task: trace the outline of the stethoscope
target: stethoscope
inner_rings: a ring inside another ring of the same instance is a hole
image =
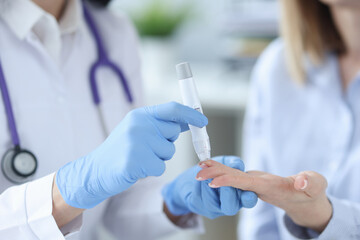
[[[16,124],[7,86],[6,83],[4,73],[0,62],[0,87],[6,114],[11,136],[13,147],[7,151],[3,156],[1,166],[4,176],[10,181],[17,184],[23,183],[29,181],[34,175],[38,166],[38,161],[34,154],[30,151],[22,148],[21,146]],[[93,101],[99,111],[100,121],[105,134],[107,132],[100,104],[101,99],[99,95],[98,86],[96,80],[96,71],[101,67],[106,67],[112,70],[119,79],[121,83],[127,99],[130,104],[134,101],[126,78],[122,70],[113,62],[109,58],[93,18],[88,10],[83,3],[83,11],[86,22],[96,43],[98,58],[92,65],[89,72],[89,78]]]

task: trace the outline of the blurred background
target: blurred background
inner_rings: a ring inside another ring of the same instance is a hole
[[[190,62],[204,111],[205,115],[209,118],[208,132],[211,142],[213,156],[220,155],[236,155],[241,156],[242,121],[248,96],[250,72],[258,56],[271,41],[278,36],[278,27],[279,13],[277,0],[133,0],[113,0],[110,7],[117,13],[126,12],[135,24],[141,37],[141,51],[143,66],[143,77],[145,85],[146,104],[151,105],[171,101],[181,101],[175,70],[175,64],[185,61]],[[204,219],[206,233],[201,235],[188,231],[182,232],[160,240],[203,240],[236,239],[236,230],[237,222],[241,220],[241,212],[239,217],[224,217],[214,220]],[[177,151],[173,160],[167,163],[166,177],[169,181],[185,170],[198,162],[192,146],[190,133],[184,133],[176,143]]]

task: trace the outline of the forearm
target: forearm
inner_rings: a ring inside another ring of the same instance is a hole
[[[55,182],[57,182],[55,180],[56,174],[53,181],[52,196],[53,201],[52,204],[53,205],[52,214],[59,228],[63,227],[65,225],[70,222],[78,216],[85,210],[83,209],[75,208],[71,206],[66,203],[61,195],[59,190]]]
[[[310,231],[306,230],[310,228],[301,226],[296,223],[288,216],[284,218],[286,227],[291,234],[296,237],[300,239],[309,239],[309,237],[314,238],[321,240],[334,239],[353,239],[360,235],[360,227],[359,229],[360,221],[360,203],[357,201],[352,201],[343,199],[339,199],[331,196],[328,196],[332,206],[332,215],[330,220],[323,231],[317,235]]]
[[[292,219],[294,223],[300,226],[308,228],[320,233],[325,229],[329,222],[331,218],[333,211],[332,206],[327,197],[325,195],[324,197],[315,202],[307,203],[301,204],[303,203],[298,203],[298,204],[285,210],[288,216]]]

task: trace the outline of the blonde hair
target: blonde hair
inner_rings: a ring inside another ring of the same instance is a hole
[[[318,0],[281,0],[281,10],[282,14],[281,27],[281,31],[285,44],[285,48],[288,66],[290,72],[293,78],[298,82],[302,84],[306,83],[306,73],[304,63],[304,56],[307,55],[314,64],[319,64],[323,61],[325,52],[328,51],[333,51],[339,54],[345,52],[345,46],[337,29],[329,7]]]

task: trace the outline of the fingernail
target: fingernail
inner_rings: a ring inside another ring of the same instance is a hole
[[[302,185],[301,190],[303,190],[307,187],[308,183],[308,180],[305,179],[303,182],[303,187]]]
[[[196,177],[196,180],[200,181],[204,179],[201,177]]]
[[[208,187],[214,188],[218,188],[218,186],[212,183],[207,184],[210,186]]]
[[[200,162],[199,165],[201,168],[207,168],[208,166],[204,163]]]

